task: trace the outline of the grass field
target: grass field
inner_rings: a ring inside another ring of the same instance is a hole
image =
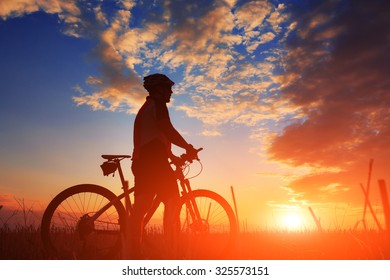
[[[257,260],[261,259],[274,260],[390,260],[390,232],[382,230],[354,229],[344,230],[325,230],[320,231],[312,230],[296,231],[278,230],[263,230],[251,231],[245,230],[237,235],[231,250],[222,257],[226,259]],[[25,207],[24,201],[20,201],[20,210],[11,212],[5,212],[3,207],[0,212],[4,215],[0,216],[0,259],[7,260],[40,260],[49,259],[49,255],[45,252],[41,239],[40,232],[41,212],[33,211],[32,208]],[[149,254],[151,259],[166,259],[165,255],[158,251],[156,244],[161,248],[162,232],[159,227],[148,226],[148,242],[152,244]],[[209,255],[205,255],[203,259],[215,259],[211,251]],[[221,240],[225,237],[221,236]]]
[[[241,233],[238,235],[234,247],[229,254],[224,257],[228,259],[249,259],[253,260],[260,259],[283,260],[338,260],[345,259],[356,260],[360,259],[367,260],[375,260],[390,259],[390,254],[389,237],[383,232],[369,231],[338,230],[340,231],[329,231],[319,232],[311,231],[299,232],[277,231],[264,231]],[[0,259],[19,260],[47,259],[48,257],[44,250],[40,239],[39,228],[32,226],[17,226],[14,228],[2,227],[0,230]],[[156,235],[155,239],[162,238]]]

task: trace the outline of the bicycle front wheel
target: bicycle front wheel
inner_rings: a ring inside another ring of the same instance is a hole
[[[178,251],[182,258],[187,259],[216,259],[229,258],[229,253],[233,251],[234,243],[237,232],[237,222],[233,211],[228,202],[221,195],[209,190],[195,190],[182,197],[180,212],[180,221],[181,231],[179,241]]]
[[[100,186],[88,184],[84,184],[71,187],[58,194],[50,203],[44,213],[41,225],[41,237],[45,248],[49,254],[49,258],[62,259],[108,259],[119,258],[121,254],[121,239],[124,234],[125,230],[126,213],[122,204],[119,200],[105,210],[97,217],[92,217],[106,205],[117,198],[112,192],[107,189]]]

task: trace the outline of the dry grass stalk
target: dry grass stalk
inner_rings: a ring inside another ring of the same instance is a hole
[[[314,212],[311,207],[308,207],[309,210],[311,214],[316,225],[318,230],[321,232],[322,232],[322,227],[320,221],[316,216]]]
[[[385,180],[378,180],[379,187],[382,200],[384,214],[385,218],[386,228],[387,232],[390,232],[390,209],[387,191]],[[389,237],[390,239],[390,234]]]
[[[380,231],[382,230],[382,226],[381,226],[379,221],[373,209],[368,197],[368,190],[365,190],[363,185],[362,184],[360,185],[365,196],[365,208],[368,207],[377,226]],[[367,229],[366,226],[365,214],[363,214],[363,220],[364,229]]]
[[[240,231],[240,225],[238,215],[237,206],[235,196],[234,190],[232,185],[231,187],[231,191],[233,200],[234,208],[237,224],[237,229],[239,233]]]
[[[367,182],[367,186],[365,191],[364,188],[361,183],[361,187],[363,188],[363,192],[365,193],[365,201],[363,215],[363,223],[365,227],[366,225],[365,220],[367,208],[370,205],[369,198],[370,185],[371,179],[372,170],[373,162],[375,160],[371,159],[370,158],[369,167]],[[372,210],[371,213],[373,213]]]

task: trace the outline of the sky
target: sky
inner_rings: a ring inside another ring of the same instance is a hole
[[[211,189],[221,194],[232,204],[230,186],[234,188],[240,222],[253,228],[289,228],[288,217],[294,217],[301,229],[315,226],[307,207],[312,208],[325,228],[353,227],[362,216],[364,197],[360,184],[367,185],[370,159],[373,163],[369,196],[375,210],[382,221],[381,197],[378,192],[378,179],[389,180],[390,152],[390,19],[388,15],[390,2],[377,0],[278,1],[274,0],[226,1],[40,0],[2,0],[0,4],[0,203],[3,224],[14,208],[24,203],[28,209],[40,212],[57,193],[67,187],[81,183],[95,183],[106,186],[116,193],[120,193],[119,178],[103,177],[99,165],[103,162],[99,155],[113,153],[132,154],[132,132],[135,115],[147,95],[142,86],[142,76],[154,73],[164,73],[176,82],[169,109],[173,124],[192,145],[204,148],[200,155],[204,171],[191,181],[194,187]],[[132,183],[131,160],[124,163],[126,177]],[[201,167],[195,163],[190,172],[196,173]]]

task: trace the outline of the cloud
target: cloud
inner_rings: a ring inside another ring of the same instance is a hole
[[[11,17],[17,17],[34,12],[39,11],[43,11],[47,13],[53,14],[62,13],[67,13],[75,15],[79,14],[80,12],[75,3],[75,1],[49,0],[5,0],[0,3],[0,17],[4,20]]]
[[[265,1],[253,1],[240,7],[233,11],[229,6],[223,5],[208,6],[208,10],[200,10],[198,18],[188,18],[185,13],[180,15],[180,28],[174,28],[166,40],[176,48],[162,53],[160,60],[175,67],[185,67],[184,79],[177,87],[177,94],[191,94],[192,103],[186,104],[177,104],[176,109],[185,111],[188,116],[197,118],[207,125],[216,126],[234,122],[243,124],[248,119],[247,125],[253,125],[262,121],[268,115],[270,110],[262,100],[269,100],[273,97],[266,97],[270,88],[278,82],[274,77],[275,66],[278,62],[274,60],[275,64],[267,63],[266,59],[276,58],[277,48],[271,50],[257,59],[250,58],[252,52],[261,44],[271,41],[277,36],[283,36],[286,30],[281,28],[278,34],[271,32],[273,26],[263,20],[278,8]],[[171,20],[175,18],[176,9],[169,12]],[[258,21],[260,11],[264,18]],[[189,10],[181,7],[180,12]],[[241,46],[247,46],[245,52]]]
[[[94,53],[100,64],[99,71],[101,75],[89,76],[86,80],[87,87],[78,85],[77,90],[80,94],[73,98],[77,105],[88,105],[94,110],[125,110],[133,113],[143,100],[145,93],[138,78],[152,69],[159,72],[166,68],[173,72],[183,68],[183,79],[176,84],[176,95],[191,95],[191,102],[187,104],[175,99],[175,108],[186,112],[189,116],[197,118],[210,127],[205,130],[205,135],[219,135],[218,126],[232,122],[253,126],[265,119],[275,117],[280,110],[268,105],[272,102],[276,103],[276,96],[269,96],[268,91],[279,82],[273,73],[278,56],[276,48],[266,53],[259,59],[253,60],[250,56],[258,45],[274,40],[278,36],[283,36],[284,28],[275,28],[287,18],[281,12],[281,7],[274,7],[266,1],[253,1],[242,8],[232,9],[234,4],[218,1],[205,5],[183,2],[167,2],[162,6],[151,5],[147,2],[137,4],[137,8],[146,8],[146,16],[139,24],[133,25],[133,10],[135,3],[126,2],[109,17],[103,6],[86,9],[80,6],[81,12],[82,26],[90,26],[94,28],[78,28],[78,35],[96,41]],[[263,20],[255,25],[249,23],[254,16],[250,11],[250,6],[265,7],[264,18],[269,18],[269,22]],[[241,48],[244,44],[252,52],[245,52]],[[241,32],[236,31],[242,26],[245,30]]]
[[[258,110],[269,111],[266,106],[270,98],[268,91],[279,82],[272,74],[276,68],[278,47],[273,48],[256,59],[250,57],[259,45],[271,42],[284,36],[287,29],[282,26],[287,19],[283,5],[274,6],[270,1],[250,1],[240,6],[234,1],[207,1],[207,3],[179,1],[167,1],[162,4],[151,1],[123,1],[107,6],[100,2],[65,2],[50,0],[27,2],[6,12],[7,16],[18,16],[39,10],[52,13],[57,13],[64,27],[63,32],[67,35],[86,38],[96,43],[93,54],[99,64],[99,74],[87,77],[86,84],[75,87],[80,95],[72,97],[77,106],[86,105],[95,110],[125,110],[133,114],[144,98],[145,92],[141,84],[140,77],[152,71],[168,71],[174,73],[182,72],[183,79],[177,83],[176,90],[177,95],[191,95],[191,103],[182,103],[178,97],[174,104],[176,109],[185,111],[189,116],[197,118],[213,128],[205,130],[218,131],[216,126],[232,122],[243,123],[247,121],[249,125],[253,125],[274,114],[268,112],[256,114]],[[141,21],[136,15],[137,10],[143,10],[145,14]],[[255,112],[254,117],[250,117],[251,112]],[[268,62],[273,58],[273,65]],[[261,97],[267,101],[263,103]],[[210,118],[210,111],[214,112]]]
[[[7,1],[8,9],[3,8],[2,17],[18,16],[39,10],[50,13],[57,13],[64,26],[63,30],[67,35],[86,38],[96,43],[93,53],[99,64],[99,74],[87,77],[86,84],[77,86],[78,96],[72,97],[77,105],[88,105],[94,110],[126,110],[133,113],[143,100],[145,93],[139,77],[152,71],[167,71],[182,75],[183,79],[177,83],[176,90],[177,95],[191,95],[190,103],[183,103],[179,98],[175,100],[175,108],[186,112],[189,116],[197,118],[207,125],[215,126],[233,122],[253,126],[268,118],[273,117],[284,111],[268,105],[278,103],[277,98],[272,92],[280,81],[274,73],[280,62],[280,45],[276,41],[285,37],[289,30],[285,25],[288,19],[283,3],[275,6],[269,1],[250,1],[240,5],[234,1],[210,1],[206,3],[182,1],[167,1],[162,4],[152,1],[121,1],[116,4],[106,5],[101,2],[88,2],[51,0],[41,1]],[[258,47],[269,42],[275,42],[254,59],[253,54]],[[145,12],[141,20],[135,13],[140,10]]]
[[[338,1],[326,1],[317,5],[308,11],[292,10],[292,19],[298,22],[296,32],[289,37],[281,97],[302,110],[302,118],[285,128],[281,134],[274,138],[269,153],[276,160],[286,162],[294,166],[310,165],[314,167],[329,168],[329,172],[312,173],[290,184],[297,191],[303,191],[313,198],[327,193],[335,199],[361,200],[361,192],[358,183],[365,180],[369,158],[374,158],[377,163],[375,168],[377,176],[387,176],[386,168],[390,163],[390,149],[387,143],[390,139],[390,86],[388,79],[390,72],[389,42],[390,34],[390,20],[385,11],[390,7],[386,1],[354,1],[345,3]],[[323,187],[332,186],[331,190]]]
[[[238,27],[243,28],[246,32],[251,31],[257,27],[262,24],[265,19],[270,13],[272,9],[272,4],[267,1],[251,1],[247,3],[236,9],[236,15],[237,19]]]
[[[75,29],[78,29],[82,21],[80,17],[81,16],[81,12],[75,0],[4,0],[0,2],[0,17],[4,20],[14,17],[18,17],[35,12],[40,11],[51,14],[58,14],[59,19],[64,23],[65,28],[64,33],[72,36],[79,37],[79,35]]]
[[[218,131],[214,130],[205,130],[200,133],[204,136],[210,136],[214,137],[223,135]]]
[[[116,10],[113,16],[109,17],[105,6],[100,2],[87,2],[63,0],[15,0],[0,2],[0,17],[5,20],[11,17],[17,17],[39,11],[57,15],[62,25],[62,32],[68,36],[83,37],[96,43],[93,54],[100,65],[99,70],[101,75],[94,77],[88,77],[86,81],[90,88],[78,86],[76,91],[82,94],[73,98],[77,106],[88,105],[94,110],[125,110],[133,113],[142,101],[146,93],[142,86],[139,76],[132,68],[134,64],[141,61],[132,57],[133,53],[126,53],[122,46],[127,41],[122,39],[129,31],[129,25],[131,18],[130,9],[134,7],[134,1],[124,0],[112,5]]]
[[[130,35],[129,25],[131,18],[131,14],[129,10],[135,5],[130,1],[122,2],[124,8],[118,8],[114,16],[109,19],[100,6],[96,6],[93,10],[94,17],[88,17],[83,20],[89,25],[99,26],[83,34],[88,37],[96,41],[96,47],[94,48],[93,55],[100,64],[99,68],[100,76],[89,76],[85,82],[92,87],[92,93],[86,94],[87,90],[83,90],[81,95],[72,98],[78,106],[84,105],[88,105],[94,110],[125,111],[131,113],[135,113],[140,104],[144,101],[146,92],[143,88],[139,76],[134,70],[134,64],[140,61],[129,51],[130,47],[124,48],[123,45],[130,45],[131,39],[138,38],[144,38],[140,34]]]

